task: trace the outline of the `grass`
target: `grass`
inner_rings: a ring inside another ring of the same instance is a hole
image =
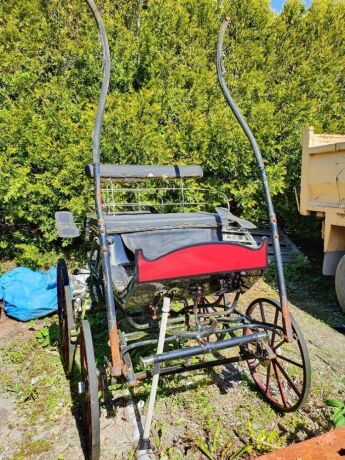
[[[37,329],[32,331],[28,340],[13,339],[4,346],[1,352],[3,361],[3,369],[0,379],[0,391],[11,394],[15,398],[16,410],[21,425],[25,426],[25,431],[29,431],[24,440],[18,443],[11,460],[19,460],[37,456],[52,449],[52,440],[33,440],[35,432],[52,426],[65,410],[65,408],[72,405],[69,388],[66,383],[60,357],[56,347],[56,340],[52,343],[44,333],[46,339],[44,343],[37,339],[37,332],[49,330],[46,321],[44,327],[39,327],[42,322],[38,322]],[[56,329],[56,323],[54,318],[49,325]]]
[[[332,326],[343,319],[329,317],[334,310],[333,289],[329,282],[323,280],[318,268],[312,267],[304,260],[298,260],[296,264],[287,269],[287,282],[290,295],[300,308],[293,311],[302,318],[302,328],[304,332],[312,324],[309,346],[312,356],[312,362],[317,370],[313,377],[312,394],[305,408],[294,413],[281,415],[274,411],[259,394],[245,366],[226,370],[201,371],[160,379],[157,407],[152,434],[152,439],[159,458],[163,460],[179,460],[185,458],[201,458],[234,460],[269,451],[326,431],[332,427],[332,409],[324,405],[327,398],[341,401],[345,386],[345,378],[335,354],[337,350],[331,347],[325,348],[322,340],[319,348],[312,344],[320,336],[314,330],[329,334],[336,333],[331,329],[325,329],[325,324]],[[70,385],[66,380],[57,347],[58,326],[56,316],[48,319],[28,323],[28,339],[22,340],[19,336],[1,345],[0,354],[2,372],[0,376],[0,389],[15,399],[18,418],[28,434],[23,442],[18,442],[11,460],[42,456],[56,460],[63,460],[63,456],[58,457],[50,452],[55,448],[50,439],[35,440],[35,436],[44,427],[53,426],[65,417],[71,417],[70,411],[78,402],[78,395],[70,393],[79,378],[78,369]],[[101,363],[108,354],[106,321],[104,311],[90,315],[97,362]],[[262,294],[266,296],[277,296],[273,274],[269,271],[266,276],[269,285],[262,282],[257,289],[247,293],[242,305],[248,304],[251,298]],[[151,388],[149,380],[132,390],[134,401],[147,400]],[[111,387],[112,394],[118,396],[122,403],[128,396],[125,388],[117,384]],[[126,453],[128,459],[136,457],[133,449]],[[330,306],[330,312],[320,314],[325,305]],[[305,314],[302,310],[315,315],[317,319]],[[0,444],[0,456],[5,447]],[[116,417],[116,404],[112,417]]]
[[[7,375],[7,380],[6,384],[7,391],[13,391],[17,396],[17,403],[20,407],[21,412],[29,423],[33,424],[44,415],[46,423],[54,421],[63,406],[70,405],[69,391],[65,391],[63,370],[60,357],[54,344],[48,352],[48,344],[44,343],[43,347],[35,335],[29,342],[23,343],[15,341],[11,341],[8,348],[7,359],[12,363],[12,372]]]
[[[30,457],[34,457],[49,451],[51,449],[52,445],[51,441],[43,440],[37,441],[24,441],[20,446],[16,453],[12,456],[10,460],[25,460]]]
[[[290,302],[298,306],[316,319],[327,324],[331,327],[337,327],[345,324],[345,315],[340,308],[334,308],[338,303],[336,296],[333,276],[322,276],[322,265],[318,262],[311,262],[305,255],[299,255],[295,262],[284,266],[284,271],[288,297]],[[276,276],[275,268],[272,263],[265,273],[264,280],[276,291],[278,287]]]

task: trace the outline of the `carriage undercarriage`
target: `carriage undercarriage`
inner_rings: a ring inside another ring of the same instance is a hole
[[[143,435],[137,452],[147,454],[150,450],[149,438],[159,377],[166,376],[235,363],[246,362],[250,373],[259,390],[273,407],[282,412],[294,411],[306,401],[310,384],[310,365],[305,342],[296,322],[291,317],[293,334],[291,341],[285,333],[283,317],[279,301],[265,298],[254,299],[246,309],[241,306],[241,295],[254,284],[262,274],[264,267],[249,271],[239,271],[139,283],[131,280],[128,287],[119,291],[119,285],[113,282],[113,293],[117,308],[117,344],[108,343],[117,348],[118,361],[114,363],[111,358],[105,357],[102,364],[102,372],[96,368],[90,325],[85,318],[90,308],[99,308],[105,305],[102,266],[98,251],[90,250],[89,268],[78,270],[68,276],[66,262],[60,259],[58,267],[59,305],[60,326],[62,333],[62,349],[66,372],[69,376],[73,369],[76,345],[80,344],[81,379],[78,391],[84,395],[85,418],[90,458],[98,458],[100,450],[99,394],[104,392],[106,386],[115,382],[126,382],[129,387],[137,386],[145,379],[152,380],[152,387]],[[250,254],[263,252],[266,263],[267,246],[264,241],[261,248],[241,247]],[[232,247],[234,243],[226,243],[226,248]],[[253,256],[253,263],[257,264],[259,260]],[[235,242],[236,249],[240,246]]]

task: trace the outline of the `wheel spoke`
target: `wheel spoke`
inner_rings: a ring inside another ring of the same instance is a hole
[[[274,326],[277,326],[279,314],[279,310],[277,309],[276,309],[274,322]],[[273,347],[276,333],[275,329],[272,333],[271,342],[270,344],[271,348]]]
[[[303,368],[303,364],[297,362],[293,360],[282,355],[277,355],[277,358],[282,359],[298,367]]]
[[[265,393],[267,397],[269,393],[269,386],[271,370],[271,362],[270,360],[267,370],[266,382],[266,386]]]
[[[273,347],[273,346],[271,343],[271,347],[273,351],[275,351],[281,346],[285,343],[286,343],[286,340],[284,339],[280,341],[280,343],[279,341],[277,345]]]
[[[265,324],[266,320],[265,314],[262,302],[259,303],[259,304],[261,316],[263,322],[264,322]]]
[[[277,360],[275,363],[277,365],[284,376],[289,384],[293,389],[298,397],[302,396],[301,395],[301,393],[297,388],[294,383],[288,375],[285,370]]]
[[[255,360],[258,362],[254,365],[253,363],[252,368],[252,369],[254,372],[261,363],[260,360]]]
[[[278,386],[281,396],[282,401],[285,408],[289,407],[288,406],[286,401],[286,397],[285,390],[280,379],[277,367],[275,361],[273,361],[273,366],[275,375],[278,385]]]

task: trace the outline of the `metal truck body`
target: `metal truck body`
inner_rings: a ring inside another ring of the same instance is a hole
[[[336,276],[336,289],[339,302],[345,311],[345,135],[314,134],[314,128],[310,127],[305,130],[303,138],[302,149],[301,189],[300,200],[300,213],[307,216],[313,214],[323,219],[322,234],[324,241],[323,275]]]

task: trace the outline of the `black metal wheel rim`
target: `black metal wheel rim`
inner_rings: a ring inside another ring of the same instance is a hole
[[[100,456],[100,413],[98,391],[98,377],[94,354],[92,337],[89,323],[87,320],[83,320],[81,325],[80,338],[80,355],[82,380],[84,387],[83,391],[84,421],[87,439],[87,455],[89,460],[98,460]]]
[[[311,378],[311,366],[305,340],[295,320],[291,315],[293,334],[293,341],[289,343],[282,333],[282,315],[280,305],[276,300],[262,298],[253,301],[248,308],[246,314],[253,322],[260,321],[274,326],[273,330],[264,329],[268,335],[268,343],[276,358],[269,359],[264,349],[254,344],[248,345],[248,351],[256,356],[247,360],[248,366],[254,381],[260,391],[273,407],[282,412],[291,412],[296,410],[306,402],[310,390]],[[243,333],[248,334],[261,329],[256,327],[252,329],[248,325]]]
[[[60,347],[66,374],[68,376],[70,375],[73,369],[76,347],[76,343],[73,343],[71,336],[71,331],[75,329],[75,322],[72,304],[72,297],[71,288],[69,282],[68,272],[66,263],[64,259],[60,259],[58,262],[57,271],[57,289],[58,311],[60,335]]]

